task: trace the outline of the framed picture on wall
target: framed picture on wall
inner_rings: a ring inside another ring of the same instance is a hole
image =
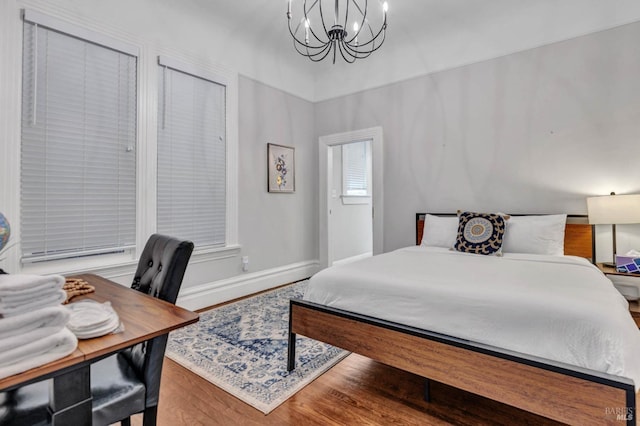
[[[268,150],[267,154],[268,160],[268,192],[283,193],[293,193],[295,190],[295,149],[291,147],[268,143]]]

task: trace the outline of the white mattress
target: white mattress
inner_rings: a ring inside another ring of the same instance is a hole
[[[571,256],[557,256],[506,254],[502,257],[467,254],[431,247],[408,247],[353,263],[327,268],[312,277],[304,299],[326,305],[473,341],[632,379],[638,388],[640,381],[640,332],[629,314],[627,302],[602,273],[585,259]]]

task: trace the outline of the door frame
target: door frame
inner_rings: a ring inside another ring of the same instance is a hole
[[[332,257],[330,251],[332,247],[329,243],[330,231],[329,209],[331,197],[331,192],[329,186],[328,166],[333,162],[330,158],[331,152],[330,147],[358,141],[371,140],[372,156],[372,178],[373,252],[374,256],[383,252],[383,181],[383,130],[380,126],[359,130],[322,136],[319,139],[319,261],[321,270],[328,267],[328,260]]]

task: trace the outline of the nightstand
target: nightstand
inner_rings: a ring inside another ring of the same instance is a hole
[[[629,301],[629,309],[634,320],[640,329],[640,303],[637,301]]]
[[[640,274],[618,272],[615,268],[598,263],[597,266],[612,282],[617,289],[627,298],[634,298],[640,296]],[[636,323],[640,328],[640,304],[638,300],[628,300],[630,313]]]

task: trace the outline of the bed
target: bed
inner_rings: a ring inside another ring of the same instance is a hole
[[[478,256],[421,247],[406,248],[353,264],[325,270],[313,277],[308,295],[312,300],[292,300],[290,305],[288,370],[295,368],[295,339],[298,334],[325,342],[424,377],[427,391],[429,380],[434,380],[508,404],[567,424],[634,424],[637,395],[636,383],[640,382],[639,349],[640,336],[621,296],[606,285],[606,278],[583,258],[594,259],[594,232],[583,217],[569,217],[564,230],[564,256],[554,259],[506,254],[501,257]],[[460,273],[468,285],[461,291],[465,296],[446,300],[449,288],[427,288],[422,296],[409,289],[409,296],[401,290],[408,281],[419,281],[426,275],[445,280]],[[501,287],[501,281],[493,282],[496,274],[514,278],[520,269],[537,262],[546,264],[535,266],[536,277],[522,281],[517,298]],[[550,303],[539,303],[535,280],[552,286],[541,290],[554,293]],[[589,287],[588,291],[562,283],[564,273],[574,274]],[[400,296],[399,308],[394,310],[389,304],[391,295],[384,293],[385,280]],[[494,312],[486,304],[485,296],[500,299],[507,313]],[[599,353],[598,330],[600,318],[608,322],[601,326],[613,332],[603,337],[605,347]],[[425,214],[416,214],[416,243],[421,241]],[[423,322],[414,322],[416,306],[423,306],[428,313]],[[544,329],[529,328],[526,320],[539,318]],[[453,265],[470,257],[472,265],[457,270]],[[373,298],[358,306],[358,295],[373,293]],[[487,331],[505,328],[503,340]],[[500,316],[515,315],[507,324],[500,325]],[[565,317],[554,318],[554,310],[569,312]],[[543,334],[552,328],[572,331],[566,332]],[[376,282],[382,293],[368,289]],[[337,295],[330,293],[337,288],[347,289]],[[575,293],[575,303],[565,303]],[[609,319],[605,312],[610,310],[615,314]],[[565,350],[557,351],[558,345],[565,344]],[[565,352],[558,360],[555,352]],[[522,346],[528,339],[535,344]],[[561,278],[559,282],[550,281],[557,276]],[[587,345],[590,349],[584,351],[580,345]]]

